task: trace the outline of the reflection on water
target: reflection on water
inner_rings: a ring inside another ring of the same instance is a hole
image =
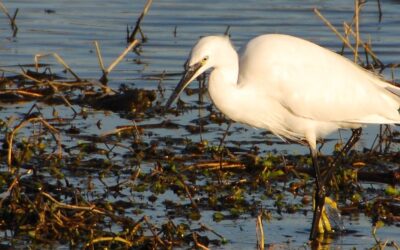
[[[283,33],[300,36],[336,51],[341,50],[341,44],[332,32],[313,14],[312,9],[316,7],[337,27],[341,29],[343,22],[351,20],[353,13],[352,1],[344,0],[322,1],[293,1],[289,0],[261,1],[252,0],[248,1],[235,0],[229,1],[192,1],[164,0],[154,2],[143,23],[142,29],[148,40],[142,48],[140,54],[130,53],[123,63],[119,64],[110,76],[110,85],[115,88],[122,83],[148,89],[156,89],[159,82],[150,76],[164,72],[171,73],[179,73],[191,47],[200,36],[224,33],[228,26],[234,45],[239,47],[252,37],[264,33]],[[0,67],[19,71],[18,65],[32,63],[34,54],[54,52],[59,53],[81,78],[99,79],[101,75],[94,49],[93,41],[99,41],[105,64],[110,64],[122,51],[126,44],[126,29],[133,27],[146,0],[88,1],[15,0],[3,2],[11,12],[19,8],[17,23],[19,30],[17,36],[13,38],[5,15],[0,15]],[[363,9],[359,27],[364,39],[372,42],[374,51],[383,63],[398,62],[400,57],[399,37],[400,9],[397,1],[382,1],[383,19],[379,22],[376,1],[370,1]],[[295,246],[301,246],[307,237],[307,231],[311,218],[309,214],[303,218],[297,215],[280,218],[266,225],[266,241],[271,244],[288,241]],[[250,147],[256,144],[264,151],[276,150],[296,154],[308,151],[302,146],[275,143],[272,147],[261,143],[267,139],[259,131],[235,123],[230,131],[241,131],[230,135],[227,139],[228,143],[236,144],[250,139],[254,142],[248,144],[242,143],[243,147]],[[205,222],[220,232],[232,235],[231,242],[238,243],[238,248],[253,248],[255,243],[254,218],[246,220],[228,221],[217,223],[210,220]],[[345,247],[356,244],[361,247],[373,244],[370,234],[370,223],[362,216],[356,220],[344,218],[350,225],[346,226],[358,232],[334,239],[333,244]],[[101,130],[93,129],[92,133],[102,133],[113,129],[117,124],[125,124],[130,122],[112,114],[102,118],[103,126]],[[196,141],[200,140],[199,135],[191,135],[184,128],[176,130],[159,130],[153,132],[159,136],[189,137]],[[359,147],[370,148],[379,128],[375,126],[367,129]],[[201,137],[217,144],[226,126],[222,125]],[[199,116],[199,112],[189,112],[182,116],[169,118],[186,125]],[[173,88],[179,79],[177,75],[164,79],[163,86],[169,91]],[[395,239],[394,228],[386,227],[379,232],[386,237]],[[389,79],[399,79],[398,71],[384,70],[383,75]],[[45,63],[51,63],[52,71],[61,72],[62,68],[52,59],[45,59]],[[2,112],[0,118],[9,116],[16,111],[9,107]],[[197,97],[182,96],[186,102],[195,102]],[[141,123],[157,123],[161,118],[157,117]],[[332,152],[332,145],[324,148],[326,153]],[[337,140],[340,135],[334,134],[329,138]],[[17,112],[24,112],[24,106],[17,108]],[[267,135],[268,140],[276,141],[275,137]],[[90,126],[95,127],[95,120]],[[349,135],[344,131],[344,137]]]

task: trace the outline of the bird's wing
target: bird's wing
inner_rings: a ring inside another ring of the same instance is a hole
[[[289,111],[297,116],[321,121],[338,122],[379,123],[392,123],[400,121],[399,108],[400,100],[396,94],[400,92],[398,88],[391,86],[347,59],[335,53],[307,41],[289,36],[275,35],[270,35],[254,39],[248,44],[240,59],[239,83],[251,84],[265,92],[266,98],[275,98]]]

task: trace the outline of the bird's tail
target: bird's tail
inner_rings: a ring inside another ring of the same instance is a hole
[[[400,88],[393,85],[388,84],[385,88],[387,90],[398,97],[400,101]]]

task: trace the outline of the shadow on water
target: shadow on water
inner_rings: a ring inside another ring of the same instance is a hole
[[[102,247],[161,248],[178,247],[244,249],[257,247],[256,218],[260,218],[263,223],[265,246],[273,248],[306,248],[312,214],[313,173],[306,148],[297,144],[284,142],[267,132],[236,124],[232,124],[211,105],[204,90],[193,84],[174,108],[166,111],[161,106],[180,77],[180,71],[192,44],[202,35],[222,33],[230,26],[229,33],[238,47],[254,35],[265,33],[287,33],[303,37],[337,51],[341,50],[342,44],[311,11],[315,6],[338,28],[353,17],[352,4],[345,0],[325,1],[272,1],[265,3],[257,1],[204,2],[156,1],[149,6],[148,13],[140,18],[145,1],[113,1],[100,4],[94,1],[74,1],[55,3],[49,0],[30,1],[18,0],[4,3],[10,16],[1,16],[0,31],[1,70],[3,74],[0,83],[0,226],[1,248],[23,247],[29,244],[39,247]],[[331,196],[338,200],[346,231],[320,239],[321,248],[341,248],[398,247],[400,206],[398,186],[399,180],[399,134],[396,128],[373,126],[367,129],[357,147],[343,163],[332,184]],[[360,21],[362,38],[372,42],[374,52],[386,68],[381,68],[373,59],[365,60],[365,67],[380,69],[386,79],[398,83],[399,75],[396,65],[400,57],[397,1],[381,2],[383,17],[379,22],[376,2],[369,2],[363,7]],[[347,132],[341,131],[325,139],[321,151],[325,154],[320,160],[327,164],[348,136]],[[126,49],[126,40],[134,31],[141,44]],[[35,64],[33,56],[51,53]],[[9,23],[14,19],[18,32]],[[140,29],[136,25],[138,19],[141,23]],[[98,41],[98,49],[92,44]]]

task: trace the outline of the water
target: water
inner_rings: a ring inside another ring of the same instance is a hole
[[[182,71],[182,66],[191,47],[200,36],[224,33],[228,28],[235,46],[239,47],[252,37],[265,33],[284,33],[302,37],[336,51],[341,49],[340,41],[311,10],[316,7],[341,31],[343,21],[350,21],[353,14],[353,2],[347,0],[317,1],[299,1],[281,0],[259,1],[254,0],[246,1],[235,0],[229,1],[192,1],[164,0],[154,2],[143,22],[142,29],[148,40],[142,47],[140,55],[129,53],[110,75],[110,86],[116,88],[122,83],[141,88],[156,89],[159,82],[152,77],[163,72],[178,73]],[[99,41],[104,61],[107,67],[126,47],[126,29],[134,27],[136,20],[145,4],[145,0],[135,1],[122,0],[112,1],[94,1],[14,0],[3,2],[11,13],[19,7],[17,22],[19,30],[16,37],[12,37],[8,21],[4,15],[0,15],[0,68],[19,71],[19,65],[23,65],[33,63],[33,55],[57,52],[81,78],[98,80],[101,74],[92,41]],[[400,34],[400,1],[382,1],[383,20],[379,21],[376,1],[369,1],[363,9],[360,24],[362,38],[372,42],[373,49],[383,63],[399,62],[400,54],[399,38]],[[266,242],[272,245],[290,241],[290,246],[299,247],[306,242],[307,234],[306,230],[310,224],[311,218],[310,212],[307,216],[292,215],[282,219],[276,218],[266,226]],[[235,221],[216,223],[211,220],[205,222],[221,233],[227,235],[234,248],[255,248],[255,218],[246,218]],[[345,221],[350,222],[349,227],[358,233],[347,235],[334,239],[332,246],[343,248],[354,246],[361,248],[373,245],[374,241],[370,235],[371,226],[367,218],[362,216],[354,220],[345,216]],[[235,133],[227,138],[228,144],[251,139],[256,141],[242,147],[250,147],[257,142],[263,151],[277,150],[289,153],[304,153],[308,151],[299,145],[275,144],[271,147],[261,143],[267,139],[259,135],[261,131],[235,124],[231,131],[246,128],[239,133]],[[116,125],[131,123],[112,114],[101,118],[104,125],[102,129],[95,129],[96,115],[87,121],[89,134],[103,133],[114,129]],[[156,136],[188,137],[196,141],[200,140],[200,135],[192,135],[184,129],[172,130],[154,130]],[[399,228],[387,226],[379,231],[380,237],[394,240],[400,238]],[[213,143],[218,143],[224,128],[224,124],[201,136]],[[377,127],[372,127],[365,131],[360,147],[370,147],[377,131]],[[189,112],[180,117],[168,116],[169,119],[185,124],[198,117],[198,112]],[[1,117],[7,117],[16,112],[25,112],[24,105],[17,105],[18,109],[11,105],[2,111]],[[163,85],[167,90],[167,95],[179,80],[179,76],[170,76],[163,81]],[[61,72],[62,68],[53,58],[47,57],[41,62],[50,63],[53,72]],[[383,72],[385,78],[399,81],[399,70],[392,72],[388,69]],[[150,119],[138,123],[143,124],[160,122],[160,117]],[[194,102],[197,97],[182,96],[185,101]],[[337,140],[340,135],[334,134],[329,138]],[[278,141],[272,136],[267,136],[268,140]],[[327,147],[324,152],[332,152],[331,148]]]

